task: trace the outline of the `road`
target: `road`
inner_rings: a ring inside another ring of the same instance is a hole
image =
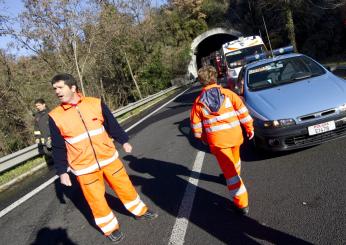
[[[345,224],[346,208],[345,166],[346,158],[345,146],[346,139],[340,139],[307,149],[281,154],[267,154],[256,152],[251,143],[246,142],[242,147],[242,176],[249,193],[250,203],[250,214],[244,217],[235,214],[229,207],[226,187],[218,166],[214,158],[205,147],[194,140],[190,133],[189,124],[189,111],[199,88],[193,88],[171,102],[129,131],[134,150],[133,155],[127,155],[119,149],[131,179],[142,198],[150,207],[160,215],[158,219],[151,221],[137,221],[121,206],[119,201],[108,188],[107,198],[112,208],[116,213],[125,237],[120,244],[129,245],[142,244],[221,244],[346,244]],[[17,207],[0,218],[0,244],[76,244],[80,245],[97,244],[111,244],[96,228],[86,203],[83,199],[75,179],[71,188],[64,188],[56,181]],[[13,195],[2,194],[1,209],[7,206],[15,199]],[[128,128],[133,122],[123,127]],[[19,194],[25,192],[21,189]]]

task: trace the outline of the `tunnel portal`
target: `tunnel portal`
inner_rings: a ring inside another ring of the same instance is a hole
[[[195,52],[196,56],[197,68],[198,70],[201,66],[201,58],[205,57],[211,54],[212,52],[220,50],[223,44],[238,38],[227,34],[216,34],[211,36],[210,36],[202,41],[200,43],[197,47]]]
[[[197,77],[197,71],[201,66],[201,59],[209,55],[213,52],[221,49],[222,44],[236,39],[242,35],[241,33],[233,29],[215,28],[203,33],[194,39],[191,45],[192,57],[188,69],[189,75],[195,78]]]

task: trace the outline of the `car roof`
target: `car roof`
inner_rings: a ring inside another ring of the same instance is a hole
[[[274,61],[282,60],[293,57],[304,56],[303,54],[297,53],[289,53],[287,54],[280,55],[273,57],[275,58],[267,58],[252,62],[249,63],[245,65],[246,70],[247,69],[250,69],[254,67],[260,66],[265,64],[270,63]]]

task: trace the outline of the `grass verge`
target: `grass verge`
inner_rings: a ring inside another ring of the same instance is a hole
[[[43,156],[41,157],[37,157],[31,160],[27,161],[20,165],[5,172],[1,174],[0,175],[0,186],[12,180],[25,173],[29,171],[33,168],[44,162],[45,162],[45,158]]]

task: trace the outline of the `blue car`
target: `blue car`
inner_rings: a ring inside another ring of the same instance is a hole
[[[285,151],[315,145],[341,137],[346,136],[346,80],[336,76],[323,66],[308,56],[296,53],[286,53],[270,58],[263,54],[250,57],[256,60],[244,66],[241,71],[235,85],[235,92],[242,97],[254,121],[256,146],[271,151]],[[280,53],[281,52],[277,50],[273,53]]]

